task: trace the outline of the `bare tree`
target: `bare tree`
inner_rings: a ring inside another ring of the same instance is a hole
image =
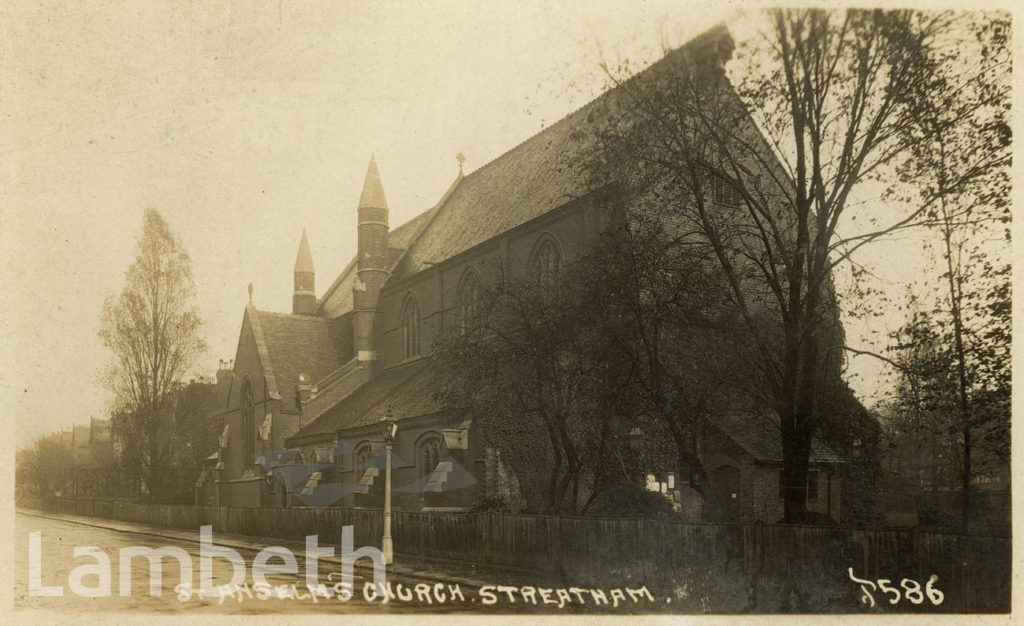
[[[100,337],[114,357],[107,373],[106,383],[115,396],[118,410],[114,425],[115,436],[122,447],[124,457],[138,464],[144,490],[154,495],[160,491],[161,471],[171,456],[174,437],[173,396],[176,385],[205,349],[205,345],[199,334],[201,323],[194,302],[194,289],[189,258],[179,239],[171,233],[165,221],[154,208],[145,212],[135,260],[126,272],[125,283],[120,296],[107,298],[102,315]]]

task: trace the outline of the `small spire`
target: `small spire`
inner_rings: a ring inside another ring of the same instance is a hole
[[[253,298],[254,285],[250,282],[248,285],[248,287],[249,303],[252,304]]]
[[[466,157],[463,152],[460,151],[456,156],[456,161],[458,162],[459,170],[459,175],[462,176],[463,174],[463,165],[466,160]]]
[[[314,273],[314,268],[307,237],[306,229],[303,228],[299,248],[294,268],[294,272],[305,272]]]
[[[371,155],[371,157],[358,207],[361,208],[375,208],[388,209],[386,199],[374,155]]]

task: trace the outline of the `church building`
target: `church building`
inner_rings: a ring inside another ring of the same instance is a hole
[[[351,199],[358,230],[358,250],[348,266],[320,292],[306,233],[302,231],[293,269],[294,291],[289,314],[259,310],[250,302],[244,311],[230,386],[218,415],[224,420],[217,453],[207,460],[206,479],[196,491],[197,503],[225,506],[258,507],[304,506],[381,507],[384,479],[381,422],[385,417],[398,423],[393,452],[393,506],[402,511],[467,511],[477,496],[514,493],[517,479],[488,445],[472,420],[452,418],[437,404],[431,382],[437,343],[473,316],[477,290],[499,267],[509,275],[545,281],[588,246],[617,209],[606,188],[587,188],[578,157],[598,101],[616,96],[614,89],[469,174],[463,174],[460,154],[458,174],[438,202],[405,224],[390,223],[386,179],[371,156],[360,197]],[[737,497],[763,500],[767,492],[778,509],[777,469],[764,470],[779,461],[740,434],[733,434],[719,455],[730,468],[723,507],[735,506]],[[839,515],[839,481],[833,471],[841,460],[823,448],[815,459],[819,490],[830,514]],[[728,32],[719,26],[683,47],[700,47],[707,62],[724,63],[733,48]],[[655,65],[677,62],[679,49]],[[727,461],[730,446],[741,461]],[[351,220],[350,214],[339,213],[337,220]]]

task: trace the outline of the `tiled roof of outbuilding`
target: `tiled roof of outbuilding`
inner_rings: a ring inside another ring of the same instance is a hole
[[[711,421],[720,431],[739,445],[759,463],[782,463],[782,452],[780,427],[774,419],[765,415],[753,413],[747,413],[715,416]],[[816,438],[813,438],[811,447],[810,463],[841,463],[844,459]]]

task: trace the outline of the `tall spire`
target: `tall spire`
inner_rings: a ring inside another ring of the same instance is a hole
[[[388,210],[388,207],[374,155],[371,156],[362,192],[359,202],[358,208],[376,208]]]
[[[388,218],[389,212],[375,158],[371,156],[362,192],[357,209],[358,218],[357,255],[357,275],[353,288],[353,345],[358,361],[371,368],[376,360],[375,323],[379,294],[389,275]]]
[[[307,272],[311,273],[315,272],[307,237],[306,229],[303,228],[298,252],[294,268],[294,272]]]

